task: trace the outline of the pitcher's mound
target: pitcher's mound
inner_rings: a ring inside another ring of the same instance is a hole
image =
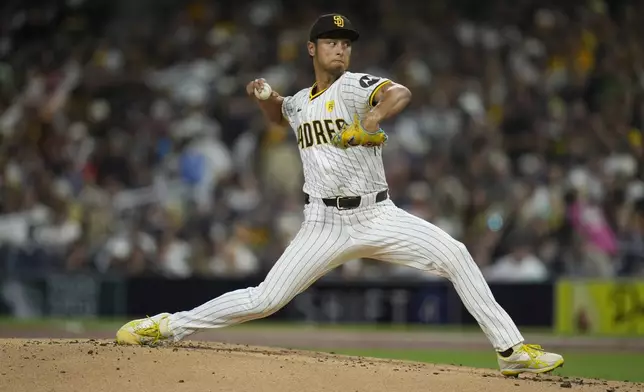
[[[193,343],[158,348],[117,346],[111,341],[89,340],[31,340],[9,339],[0,341],[0,392],[7,392],[197,392],[234,391],[299,392],[318,391],[359,392],[496,391],[560,391],[565,380],[555,376],[527,377],[516,379],[506,379],[494,371],[407,362],[351,357],[300,351],[207,343]],[[602,391],[622,385],[621,391],[628,384],[584,381],[583,387],[573,383],[572,388],[581,388],[585,391]]]

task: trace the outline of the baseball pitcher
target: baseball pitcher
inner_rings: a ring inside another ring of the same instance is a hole
[[[164,313],[127,323],[117,332],[116,341],[122,344],[148,345],[163,341],[177,342],[198,331],[229,326],[271,315],[329,271],[349,260],[364,257],[421,269],[449,279],[468,310],[477,321],[494,348],[502,374],[512,377],[524,372],[539,373],[551,371],[564,363],[562,356],[544,351],[540,346],[527,344],[511,318],[495,300],[481,272],[464,245],[437,227],[399,208],[390,200],[381,154],[388,137],[379,124],[401,112],[411,100],[411,93],[406,87],[386,78],[348,71],[353,44],[360,37],[350,20],[338,13],[319,16],[311,28],[307,45],[315,75],[315,84],[291,96],[283,97],[271,90],[263,79],[252,80],[247,87],[247,94],[258,103],[268,121],[289,126],[294,130],[304,170],[305,218],[300,230],[259,286],[229,292],[193,309],[172,314]]]

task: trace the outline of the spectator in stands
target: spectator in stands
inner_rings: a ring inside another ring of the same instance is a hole
[[[97,270],[104,273],[118,273],[128,275],[133,275],[140,274],[147,270],[153,270],[156,261],[157,251],[157,245],[153,237],[144,231],[140,226],[135,223],[130,223],[130,227],[118,227],[116,232],[109,238],[98,254],[95,261]]]
[[[591,196],[581,193],[577,193],[576,199],[570,207],[568,212],[570,216],[572,227],[578,239],[580,248],[582,253],[582,259],[586,263],[582,263],[583,273],[592,276],[597,276],[608,277],[613,276],[615,271],[613,257],[616,253],[617,247],[615,235],[608,223],[603,212],[598,205],[596,200]]]
[[[621,249],[619,274],[622,276],[635,276],[644,277],[644,199],[638,199],[635,203],[634,213],[629,220],[628,229],[624,233],[621,239]]]
[[[533,244],[528,233],[517,232],[512,234],[509,240],[511,244],[511,252],[498,260],[492,265],[484,269],[484,274],[487,280],[494,282],[505,282],[536,283],[548,280],[548,271],[543,261],[538,258],[533,252]]]
[[[81,224],[70,216],[69,205],[62,200],[55,207],[51,221],[47,224],[36,227],[34,231],[34,239],[39,246],[45,249],[57,258],[63,259],[71,249],[71,247],[77,240],[81,238]]]
[[[209,262],[210,271],[214,276],[230,277],[249,276],[259,271],[259,267],[258,260],[251,249],[252,237],[253,233],[247,225],[241,222],[237,222],[231,232],[226,234],[226,230],[220,227],[214,229],[213,256]]]
[[[153,257],[153,261],[158,263],[158,267],[162,275],[171,278],[187,278],[192,275],[193,269],[191,264],[192,254],[192,250],[188,242],[178,236],[176,230],[168,229],[163,233],[162,238],[158,241],[159,245],[156,256]]]

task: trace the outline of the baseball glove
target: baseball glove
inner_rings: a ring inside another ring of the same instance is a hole
[[[344,149],[357,146],[372,147],[381,146],[386,143],[388,138],[384,131],[381,129],[375,132],[366,131],[361,125],[358,115],[356,113],[353,123],[344,125],[334,136],[332,142],[336,147]]]

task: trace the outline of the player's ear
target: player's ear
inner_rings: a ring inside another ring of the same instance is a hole
[[[315,55],[316,45],[314,42],[309,41],[307,44],[307,48],[308,50],[309,56],[313,57]]]

